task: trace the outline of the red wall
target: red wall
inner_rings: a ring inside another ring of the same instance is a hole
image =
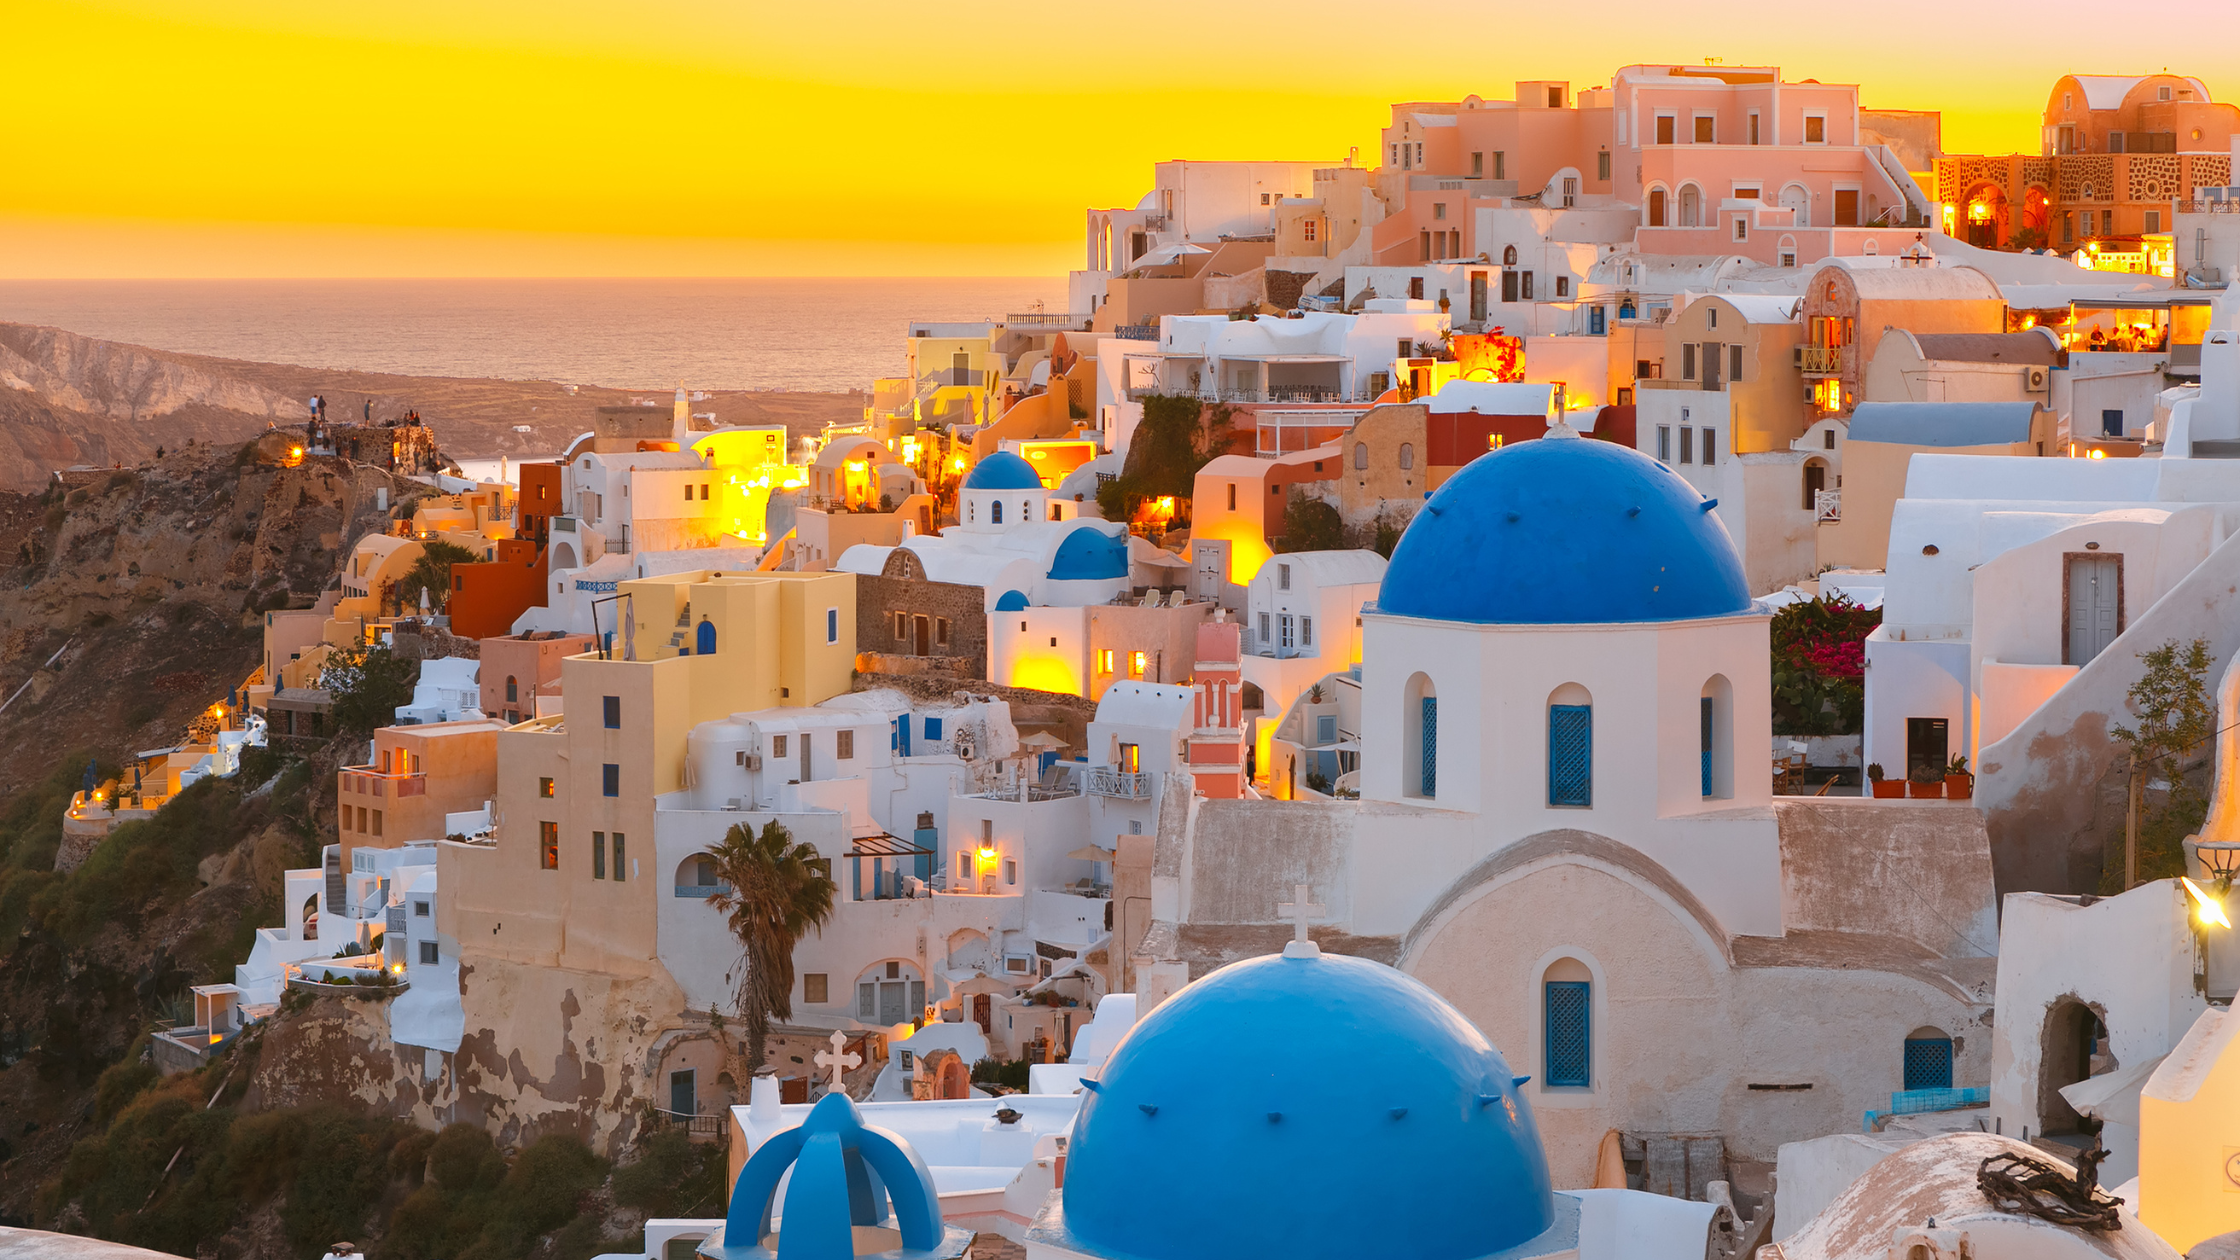
[[[479,639],[509,634],[516,619],[529,608],[541,604],[545,580],[545,553],[534,543],[519,539],[499,540],[496,561],[452,566],[452,592],[447,607],[454,636]]]

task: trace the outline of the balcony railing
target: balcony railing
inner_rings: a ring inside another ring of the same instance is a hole
[[[2176,213],[2217,214],[2240,215],[2240,199],[2226,200],[2197,199],[2176,202]]]
[[[1823,490],[1815,491],[1815,510],[1817,523],[1838,523],[1841,519],[1841,490]]]
[[[342,791],[380,798],[388,796],[405,797],[426,795],[426,775],[422,773],[383,773],[370,766],[343,767]]]
[[[1843,347],[1806,346],[1801,348],[1801,368],[1805,373],[1832,374],[1840,373],[1843,369]]]
[[[1086,314],[1064,313],[1038,313],[1007,314],[1002,322],[1008,327],[1019,329],[1047,329],[1072,330],[1081,328],[1091,317]]]
[[[1113,331],[1114,336],[1120,339],[1138,341],[1156,341],[1158,337],[1158,326],[1154,324],[1117,325]]]
[[[1156,776],[1148,772],[1128,772],[1109,767],[1089,767],[1084,775],[1086,791],[1096,795],[1131,800],[1148,799],[1152,794]]]
[[[722,883],[713,884],[682,884],[674,886],[674,896],[678,898],[699,899],[711,898],[718,894],[731,891],[730,886]]]

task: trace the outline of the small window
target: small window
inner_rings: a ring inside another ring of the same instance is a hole
[[[1130,677],[1141,678],[1145,676],[1148,663],[1148,653],[1142,650],[1130,651],[1128,658]]]
[[[505,682],[505,700],[510,703],[517,703],[519,699],[517,677],[508,675]]]
[[[619,797],[619,765],[615,763],[605,763],[602,768],[602,795],[611,798]]]
[[[1403,470],[1412,470],[1414,466],[1414,449],[1412,443],[1401,443],[1399,450],[1399,467]]]
[[[1715,461],[1716,431],[1708,426],[1701,430],[1701,463],[1706,466],[1713,465]]]
[[[1115,658],[1114,649],[1106,648],[1098,650],[1097,657],[1097,665],[1099,673],[1108,675],[1114,672]]]
[[[551,777],[540,777],[538,781],[538,794],[540,798],[549,799],[553,798],[555,794],[555,780]]]
[[[1738,383],[1742,380],[1743,372],[1743,345],[1738,342],[1729,345],[1728,351],[1729,365],[1728,378],[1731,383]]]
[[[1597,181],[1607,181],[1611,179],[1612,160],[1610,152],[1606,150],[1598,153],[1597,158]]]
[[[1807,114],[1804,119],[1804,139],[1807,144],[1826,144],[1826,120],[1823,114]]]
[[[1004,882],[1008,885],[1016,885],[1018,881],[1018,865],[1016,859],[1006,858],[1004,862]]]
[[[1368,467],[1369,457],[1369,450],[1366,443],[1357,443],[1354,450],[1354,466],[1356,470],[1364,470]]]
[[[855,732],[851,729],[842,729],[836,733],[836,759],[852,759],[854,754],[854,740]]]
[[[1676,118],[1669,114],[1661,114],[1656,118],[1655,143],[1659,145],[1670,145],[1675,143],[1676,129]]]
[[[1587,808],[1592,806],[1592,705],[1551,704],[1548,710],[1548,802],[1550,806]]]
[[[621,881],[626,878],[625,865],[625,834],[617,832],[612,834],[613,856],[611,876],[614,881]]]
[[[423,941],[418,943],[418,962],[424,965],[435,965],[439,960],[439,951],[438,944],[433,941]]]
[[[1591,1085],[1591,981],[1550,981],[1544,983],[1545,1055],[1545,1082],[1552,1088],[1585,1088]]]
[[[827,609],[826,624],[827,644],[836,644],[839,640],[839,610],[835,608]]]
[[[606,833],[599,831],[592,831],[591,838],[592,873],[594,879],[603,880],[606,876]]]
[[[829,1001],[829,978],[827,973],[806,973],[803,978],[804,984],[804,1002],[811,1004],[823,1004]]]
[[[1287,563],[1277,565],[1278,589],[1288,591],[1291,587],[1291,566]]]
[[[1685,465],[1694,463],[1694,429],[1689,426],[1681,426],[1679,430],[1679,452],[1678,463]]]
[[[1682,380],[1694,380],[1696,376],[1696,366],[1697,344],[1692,342],[1687,342],[1682,345]]]
[[[1227,505],[1227,510],[1234,512],[1237,508],[1237,483],[1231,482],[1226,485]]]
[[[774,758],[783,758],[787,756],[788,738],[785,734],[776,734],[771,737],[771,753]]]
[[[1733,222],[1733,239],[1738,242],[1748,241],[1748,216],[1738,215]]]
[[[621,725],[621,704],[619,696],[603,696],[603,724],[605,729],[619,729]]]
[[[555,821],[543,821],[539,822],[541,867],[546,870],[558,870],[558,840],[559,824]]]
[[[424,900],[416,900],[413,904],[413,912],[415,917],[430,917],[430,904]]]
[[[1497,180],[1506,179],[1506,151],[1495,151],[1493,155],[1493,178]]]
[[[939,718],[928,717],[924,719],[924,738],[929,741],[938,741],[943,738],[944,728],[944,720]]]
[[[1694,131],[1694,142],[1701,144],[1715,143],[1715,134],[1716,118],[1709,116],[1699,115],[1693,119]]]
[[[965,851],[960,851],[957,855],[957,869],[956,876],[960,883],[969,884],[972,877],[972,853]]]
[[[1447,203],[1442,202],[1434,203],[1433,210],[1433,220],[1443,220],[1446,218]]]
[[[1667,463],[1671,462],[1671,448],[1672,428],[1668,425],[1658,425],[1657,430],[1657,459]]]
[[[1953,1041],[1935,1029],[1921,1029],[1909,1036],[1903,1044],[1903,1087],[1906,1091],[1951,1089],[1953,1080]]]
[[[383,834],[383,811],[375,809],[372,813],[371,835],[378,837]]]
[[[1555,280],[1555,293],[1558,298],[1569,297],[1569,276],[1559,276]]]
[[[1308,616],[1301,616],[1300,621],[1300,647],[1313,647],[1312,618]]]
[[[950,621],[946,618],[935,618],[935,641],[938,646],[947,647],[950,642]]]

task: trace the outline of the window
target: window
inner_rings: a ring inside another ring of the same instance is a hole
[[[2149,234],[2159,233],[2161,229],[2161,213],[2156,210],[2145,211],[2145,232]]]
[[[1271,635],[1270,628],[1271,622],[1269,613],[1263,612],[1258,615],[1258,638],[1263,643],[1269,642]]]
[[[928,717],[924,721],[924,737],[929,741],[938,741],[943,738],[944,726],[944,719]]]
[[[625,856],[625,837],[623,833],[617,832],[612,834],[613,856],[611,878],[617,882],[626,879],[624,862]]]
[[[505,682],[505,700],[510,703],[519,702],[517,677],[508,675]]]
[[[542,870],[558,870],[558,836],[559,824],[555,821],[540,821],[539,826],[541,862]]]
[[[1807,113],[1804,117],[1804,142],[1808,144],[1826,144],[1826,119],[1823,113]]]
[[[1277,565],[1278,590],[1291,590],[1291,567],[1287,563]]]
[[[1592,807],[1592,704],[1556,704],[1548,706],[1548,804],[1552,807]]]
[[[1591,335],[1605,335],[1607,330],[1607,311],[1605,307],[1599,306],[1589,308],[1589,331]]]
[[[1657,459],[1667,463],[1671,462],[1671,449],[1672,427],[1668,425],[1658,425],[1657,430]]]
[[[2171,100],[2172,89],[2168,86],[2158,86],[2157,91],[2157,98],[2158,102],[2167,102]]]
[[[936,618],[934,623],[935,629],[935,641],[937,645],[944,647],[948,646],[950,642],[950,621],[946,618]]]
[[[591,850],[593,878],[603,880],[606,876],[606,833],[594,830],[591,834]]]
[[[435,965],[439,960],[439,951],[438,944],[433,941],[419,941],[418,960],[422,965]]]
[[[957,855],[957,868],[956,877],[961,884],[969,885],[972,878],[972,854],[968,851],[960,851]]]
[[[1903,1045],[1903,1088],[1907,1091],[1952,1088],[1953,1044],[1951,1038],[1934,1028],[1922,1028],[1909,1035]]]
[[[771,751],[773,758],[783,758],[787,756],[788,738],[785,734],[776,734],[771,737]]]
[[[1497,180],[1506,179],[1506,156],[1505,151],[1495,151],[1493,155],[1493,178]]]
[[[605,729],[619,729],[621,725],[621,704],[619,696],[603,696],[603,724]]]
[[[1300,621],[1300,647],[1313,647],[1312,616],[1301,616]]]
[[[430,917],[430,906],[428,902],[423,900],[416,900],[413,904],[413,912],[416,917]]]
[[[1534,295],[1534,272],[1526,271],[1521,274],[1520,281],[1520,299],[1525,300],[1531,300]]]
[[[1295,638],[1294,634],[1295,620],[1293,615],[1289,613],[1278,614],[1277,622],[1279,629],[1279,647],[1287,650],[1295,647]]]
[[[1311,243],[1317,241],[1317,231],[1318,221],[1310,216],[1301,221],[1302,240]]]
[[[1480,178],[1483,174],[1483,161],[1484,153],[1474,151],[1471,155],[1471,178]]]
[[[1271,195],[1267,193],[1260,193],[1260,205],[1267,206],[1271,204]]]
[[[1716,432],[1713,428],[1706,426],[1701,431],[1701,464],[1707,466],[1715,464]]]
[[[1414,452],[1412,443],[1402,443],[1399,448],[1398,457],[1399,467],[1403,470],[1412,470],[1414,466]]]
[[[1655,143],[1659,145],[1670,145],[1675,143],[1676,133],[1676,118],[1670,114],[1659,114],[1655,121]]]
[[[1130,651],[1128,658],[1130,677],[1141,678],[1145,676],[1148,662],[1148,654],[1142,650]]]
[[[1588,1088],[1591,1082],[1591,981],[1567,980],[1549,980],[1544,983],[1545,1056],[1544,1079],[1547,1086],[1553,1088]]]
[[[1648,220],[1647,225],[1653,227],[1666,227],[1667,217],[1667,192],[1661,188],[1650,189],[1647,212]]]
[[[1747,143],[1751,145],[1757,145],[1761,143],[1760,118],[1758,111],[1753,110],[1747,114]]]
[[[372,812],[372,818],[371,835],[378,837],[383,834],[383,811],[375,808]]]
[[[1016,885],[1018,881],[1018,865],[1016,859],[1006,858],[1003,863],[1004,871],[1004,882],[1008,885]]]
[[[804,986],[804,1002],[811,1004],[822,1004],[829,1001],[829,978],[827,973],[806,973],[803,978]]]
[[[1611,179],[1611,169],[1612,163],[1611,154],[1606,150],[1597,153],[1597,181],[1607,181]]]
[[[694,496],[694,488],[692,484],[687,483],[683,485],[684,497],[687,502],[692,500]]]
[[[1694,427],[1684,425],[1679,428],[1679,454],[1678,463],[1683,464],[1690,464],[1694,462]]]
[[[835,645],[839,640],[839,611],[836,607],[827,609],[826,622],[826,643]]]
[[[1443,202],[1434,203],[1433,210],[1433,216],[1434,220],[1444,220],[1446,216],[1447,204]]]
[[[1234,512],[1237,508],[1237,484],[1232,482],[1227,484],[1226,490],[1227,500],[1227,509]]]
[[[1696,358],[1698,347],[1696,343],[1690,342],[1682,344],[1682,380],[1694,380],[1696,376]]]
[[[1557,276],[1555,283],[1555,297],[1562,298],[1569,296],[1569,276]]]
[[[1357,443],[1354,452],[1354,466],[1356,470],[1365,470],[1368,465],[1368,446],[1364,443]]]
[[[1115,649],[1105,648],[1097,651],[1097,669],[1099,673],[1108,675],[1114,672],[1115,658]]]
[[[1742,242],[1748,240],[1748,217],[1744,215],[1737,215],[1733,222],[1733,239],[1738,242]]]
[[[610,798],[619,797],[619,765],[615,763],[605,763],[602,768],[602,795]]]
[[[844,729],[837,732],[836,739],[836,750],[835,755],[837,759],[852,759],[854,750],[854,731],[850,729]]]
[[[1564,89],[1560,87],[1549,87],[1547,90],[1548,108],[1563,108]]]
[[[1694,142],[1700,144],[1715,144],[1715,132],[1716,118],[1711,116],[1699,115],[1693,118]]]
[[[1729,367],[1728,378],[1731,383],[1740,383],[1743,373],[1743,345],[1738,342],[1729,345],[1728,350]]]

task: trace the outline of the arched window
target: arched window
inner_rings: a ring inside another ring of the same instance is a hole
[[[1516,247],[1512,244],[1505,247],[1502,260],[1504,266],[1518,266],[1519,256]]]
[[[991,524],[998,525],[1003,524],[1003,504],[1001,500],[992,500],[991,505]]]
[[[1404,470],[1411,470],[1414,466],[1414,452],[1412,443],[1402,443],[1399,448],[1399,467]]]
[[[1731,682],[1723,675],[1715,675],[1702,686],[1699,702],[1700,768],[1700,790],[1703,798],[1729,798],[1733,796],[1733,699]]]
[[[710,655],[716,653],[717,633],[711,620],[704,618],[697,626],[695,649],[696,655]]]
[[[1662,188],[1652,188],[1649,193],[1647,210],[1648,226],[1655,227],[1667,226],[1667,192]]]
[[[1547,710],[1547,798],[1550,807],[1592,808],[1592,697],[1583,686],[1567,683],[1551,694]]]
[[[1908,1091],[1953,1088],[1953,1042],[1949,1036],[1934,1027],[1922,1027],[1909,1034],[1903,1045],[1903,1088]]]
[[[1366,443],[1357,443],[1354,452],[1354,466],[1358,471],[1367,469],[1369,461],[1369,449]]]
[[[505,681],[505,700],[510,703],[517,702],[519,698],[517,677],[508,675]]]
[[[1592,1087],[1592,972],[1582,961],[1566,957],[1551,964],[1543,977],[1543,1080],[1546,1087],[1583,1089]]]
[[[1403,767],[1402,795],[1435,799],[1437,783],[1438,715],[1435,686],[1426,674],[1418,673],[1410,678],[1404,690],[1402,722],[1405,751]]]

